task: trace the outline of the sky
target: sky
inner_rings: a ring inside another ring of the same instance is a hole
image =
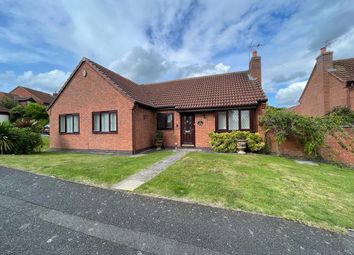
[[[320,48],[329,43],[328,50],[334,51],[334,59],[354,57],[354,0],[330,1],[296,1],[270,0],[266,1],[210,0],[132,0],[127,1],[111,0],[59,0],[55,1],[39,0],[0,0],[0,91],[9,91],[18,85],[26,86],[52,93],[59,90],[81,59],[87,57],[140,84],[179,78],[247,70],[251,50],[249,46],[261,44],[257,49],[262,61],[263,88],[272,106],[287,107],[296,104],[315,63]]]

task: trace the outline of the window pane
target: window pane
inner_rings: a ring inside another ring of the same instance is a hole
[[[60,116],[60,132],[64,133],[65,131],[65,116]]]
[[[238,130],[239,128],[239,111],[237,110],[230,110],[229,113],[229,130]]]
[[[98,113],[94,113],[93,116],[93,131],[98,132],[100,131],[100,114]]]
[[[250,129],[250,114],[249,110],[245,111],[241,111],[241,129]]]
[[[77,132],[75,133],[79,132],[79,117],[78,115],[74,115],[73,118],[73,127],[74,125],[73,130],[73,132]]]
[[[157,126],[158,124],[158,129],[163,129],[165,128],[164,121],[164,115],[162,114],[157,114],[158,123]]]
[[[101,113],[101,126],[102,130],[100,131],[105,132],[109,132],[109,113]]]
[[[173,128],[173,126],[171,125],[173,125],[172,121],[173,123],[173,114],[167,114],[166,127],[167,128]]]
[[[117,114],[115,112],[111,112],[113,113],[110,113],[110,131],[117,131]]]
[[[226,112],[218,112],[218,129],[221,130],[225,130],[226,128]]]
[[[67,115],[66,118],[66,132],[69,133],[73,133],[73,116],[71,115]]]

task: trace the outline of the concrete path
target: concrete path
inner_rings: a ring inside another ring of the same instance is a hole
[[[177,255],[182,254],[253,254],[331,254],[354,254],[354,238],[345,234],[333,233],[294,222],[277,218],[193,204],[137,195],[126,192],[108,190],[60,180],[53,178],[0,167],[0,254],[55,254],[59,255],[78,254],[113,254],[136,255],[159,254]]]
[[[132,191],[159,174],[176,161],[182,158],[187,152],[186,150],[179,150],[170,156],[141,171],[135,174],[130,176],[122,181],[111,186],[113,187],[110,188],[114,189]]]

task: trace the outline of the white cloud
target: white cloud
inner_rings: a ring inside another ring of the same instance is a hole
[[[179,74],[178,77],[195,77],[199,76],[208,75],[218,74],[225,73],[229,71],[231,67],[222,63],[219,63],[215,65],[210,64],[200,65],[186,66],[182,68],[181,67],[178,71]]]
[[[307,81],[301,81],[303,82],[298,82],[292,83],[288,86],[285,88],[279,89],[275,96],[275,98],[278,104],[282,106],[291,106],[297,104],[299,98],[302,92],[306,85]]]
[[[50,63],[58,69],[67,70],[75,66],[74,60],[86,56],[104,65],[113,67],[116,71],[138,82],[150,82],[162,79],[167,79],[248,69],[248,46],[252,41],[264,44],[259,50],[262,60],[264,88],[271,96],[284,86],[308,79],[320,47],[328,40],[335,41],[331,47],[335,52],[334,58],[354,57],[354,19],[347,18],[354,16],[354,6],[351,0],[333,1],[312,1],[308,2],[296,0],[287,1],[271,0],[266,3],[254,0],[248,1],[225,0],[221,2],[212,0],[196,1],[192,0],[180,1],[153,0],[149,1],[84,1],[47,1],[43,0],[29,1],[2,0],[0,13],[10,21],[0,25],[0,63]]]
[[[35,89],[41,90],[47,92],[52,93],[59,90],[69,76],[69,73],[66,73],[60,70],[55,69],[48,72],[36,73],[36,74],[31,71],[25,71],[22,75],[18,75],[13,72],[9,72],[0,73],[0,79],[2,83],[2,86],[10,87],[14,87],[20,85],[29,87]]]

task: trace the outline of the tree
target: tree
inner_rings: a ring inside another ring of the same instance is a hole
[[[10,120],[11,122],[15,122],[18,120],[25,118],[25,119],[34,120],[38,121],[42,125],[44,125],[48,123],[49,119],[48,112],[47,114],[46,107],[36,103],[30,103],[25,106],[19,105],[18,105],[10,110]]]
[[[12,99],[8,98],[9,97],[4,97],[0,102],[0,106],[2,106],[8,109],[11,109],[17,106],[18,104],[17,102]]]
[[[25,113],[25,107],[21,105],[18,105],[16,106],[10,110],[10,121],[13,122],[14,122],[19,119],[23,118]]]
[[[24,117],[31,118],[29,119],[45,122],[47,125],[49,118],[46,107],[42,105],[35,103],[30,103],[26,105],[25,110]]]

